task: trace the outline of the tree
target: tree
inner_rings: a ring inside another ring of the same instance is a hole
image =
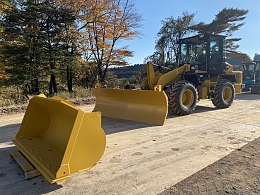
[[[85,40],[88,47],[88,51],[90,51],[88,58],[88,60],[94,62],[98,69],[98,73],[100,82],[104,83],[106,74],[109,66],[114,65],[125,65],[127,64],[124,58],[134,55],[130,52],[126,46],[120,48],[116,48],[116,44],[122,39],[126,40],[130,40],[137,36],[139,33],[136,29],[140,27],[139,22],[141,21],[141,17],[135,10],[134,4],[129,0],[99,0],[92,4],[94,10],[91,14],[92,21],[85,26],[87,36]]]
[[[6,11],[10,10],[10,5],[8,1],[9,0],[1,0],[0,5],[0,22],[1,20],[0,25],[0,82],[1,84],[9,78],[9,74],[8,76],[5,70],[5,64],[3,52],[3,44],[1,44],[3,39],[3,26],[2,19],[4,16],[6,12]]]
[[[149,59],[149,58],[159,64],[171,64],[178,61],[178,58],[179,48],[177,43],[179,39],[180,39],[192,32],[194,30],[191,28],[194,24],[194,18],[195,14],[190,14],[186,11],[184,11],[181,17],[180,15],[177,19],[172,16],[162,21],[162,26],[160,30],[157,34],[158,39],[157,39],[155,48],[156,52],[151,56],[147,58]]]
[[[136,37],[139,32],[135,30],[140,26],[141,16],[136,13],[133,2],[132,0],[90,0],[86,1],[82,0],[75,1],[65,0],[58,0],[59,3],[72,10],[76,18],[76,22],[77,26],[70,26],[68,33],[73,36],[77,36],[77,41],[71,42],[73,50],[81,54],[86,62],[86,73],[90,70],[93,70],[92,65],[96,65],[98,71],[97,71],[100,82],[104,82],[105,77],[109,66],[114,65],[123,65],[127,64],[123,57],[132,56],[132,52],[126,47],[117,48],[116,46],[119,41],[123,39],[127,40]],[[94,76],[95,79],[85,79],[87,83],[94,81],[98,77]],[[87,65],[91,64],[91,68]]]
[[[75,1],[67,0],[28,0],[24,1],[16,0],[12,0],[12,6],[1,19],[1,24],[3,24],[3,37],[0,41],[3,46],[3,59],[5,62],[5,68],[11,76],[10,83],[27,86],[29,93],[40,93],[40,82],[49,78],[49,94],[57,93],[57,82],[67,83],[68,91],[71,92],[73,83],[81,83],[83,76],[87,84],[95,82],[95,78],[99,78],[100,82],[104,82],[108,67],[112,65],[126,65],[125,56],[132,56],[132,52],[125,46],[121,47],[117,47],[117,43],[123,39],[127,40],[133,38],[139,34],[137,30],[141,17],[135,10],[134,5],[132,0],[90,0],[86,1],[82,0]],[[3,0],[1,3],[9,0]]]
[[[227,36],[228,37],[232,37],[233,33],[241,28],[245,23],[244,21],[248,12],[248,10],[241,9],[235,8],[225,8],[219,12],[211,23],[207,24],[203,23],[205,22],[201,22],[198,24],[193,26],[193,29],[200,33],[217,34],[222,34]],[[242,39],[240,38],[227,38],[226,41],[226,45],[227,49],[233,50],[237,49],[239,46],[234,43]]]
[[[1,0],[0,5],[0,17],[2,18],[4,14],[7,10],[10,10],[10,5],[8,0]]]
[[[190,34],[195,32],[199,33],[212,34],[220,34],[225,35],[229,38],[226,39],[226,49],[234,50],[240,46],[234,44],[242,38],[232,38],[233,33],[241,28],[245,23],[243,22],[246,17],[248,10],[231,8],[225,8],[219,12],[211,23],[207,24],[203,22],[195,23],[194,21],[195,13],[190,14],[186,11],[181,14],[183,15],[176,19],[172,16],[162,21],[162,27],[157,35],[159,37],[156,41],[155,51],[152,55],[145,58],[145,61],[152,61],[153,63],[162,64],[166,65],[174,63],[179,64],[178,61],[179,48],[177,43],[179,39],[183,38]]]
[[[97,67],[95,64],[90,62],[90,63],[86,61],[81,59],[79,65],[73,66],[74,78],[74,82],[78,83],[77,84],[77,85],[82,86],[86,88],[88,88],[93,87],[97,79],[98,72]]]
[[[9,75],[7,74],[5,70],[5,66],[4,57],[2,53],[2,45],[0,45],[0,84],[2,85],[4,81],[8,80],[9,79]]]
[[[79,68],[79,67],[75,68],[78,70],[74,71],[75,66],[80,65],[78,64],[82,65],[82,60],[79,56],[83,54],[81,45],[85,45],[82,42],[82,36],[83,38],[85,33],[81,32],[84,27],[84,26],[88,24],[88,20],[86,24],[84,18],[87,18],[90,9],[89,4],[90,1],[78,0],[79,1],[63,0],[57,0],[57,4],[61,6],[66,10],[70,10],[71,14],[74,18],[74,22],[66,23],[65,22],[64,43],[63,50],[64,48],[66,56],[64,59],[63,63],[64,67],[66,70],[66,78],[67,88],[69,92],[72,92],[73,80],[76,73],[76,77],[79,78],[80,76],[79,74],[83,72],[78,72]]]
[[[43,78],[50,77],[49,88],[49,93],[52,94],[53,92],[57,93],[56,75],[68,57],[67,53],[67,49],[64,45],[66,40],[65,32],[65,24],[75,22],[70,10],[65,9],[54,1],[47,0],[39,1],[29,0],[23,2],[8,12],[4,18],[5,48],[5,55],[8,60],[8,64],[12,75],[12,81],[18,84],[26,84],[26,86],[31,86],[28,91],[31,93],[39,93],[39,78]]]

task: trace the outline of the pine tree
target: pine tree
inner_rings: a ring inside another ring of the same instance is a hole
[[[12,76],[12,82],[19,84],[25,84],[28,88],[28,92],[35,94],[39,93],[39,79],[44,79],[49,78],[49,94],[57,93],[56,75],[60,72],[64,63],[68,58],[66,45],[65,24],[69,24],[74,22],[74,18],[71,11],[66,9],[59,5],[54,1],[47,0],[43,1],[27,0],[16,6],[4,17],[4,24],[5,42],[7,43],[5,46],[5,55],[8,60],[9,69]]]
[[[248,12],[248,10],[241,9],[235,8],[225,8],[219,12],[211,23],[207,24],[203,23],[205,22],[201,22],[198,24],[193,26],[193,29],[199,32],[199,33],[218,34],[226,35],[228,37],[226,40],[226,47],[229,49],[234,50],[236,49],[240,46],[234,43],[242,39],[240,38],[229,38],[232,37],[234,32],[240,29],[245,23],[244,21]]]

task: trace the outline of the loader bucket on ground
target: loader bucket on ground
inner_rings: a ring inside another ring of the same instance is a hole
[[[101,111],[103,116],[111,117],[142,122],[148,123],[152,124],[163,125],[168,113],[168,100],[166,94],[162,91],[138,90],[132,90],[112,89],[96,88],[92,88],[93,91],[96,97],[96,103],[95,107],[93,111]]]
[[[50,99],[41,97],[33,97],[30,101],[19,130],[13,142],[16,146],[23,154],[42,174],[50,183],[53,183],[66,178],[70,177],[70,174],[89,169],[97,163],[103,155],[106,143],[105,133],[101,127],[101,113],[99,112],[86,113],[74,106],[74,105],[59,97],[55,97]]]

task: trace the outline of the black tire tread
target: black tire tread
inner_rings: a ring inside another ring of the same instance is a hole
[[[214,98],[212,100],[213,105],[218,108],[227,108],[231,105],[233,101],[235,96],[234,87],[233,88],[233,96],[232,100],[228,103],[226,103],[224,102],[222,97],[223,89],[223,85],[227,84],[231,84],[233,87],[233,85],[230,81],[225,79],[222,79],[218,81],[215,88]]]
[[[191,114],[194,109],[196,105],[196,103],[192,106],[191,107],[187,112],[187,110],[183,110],[179,101],[180,99],[181,92],[184,86],[188,85],[192,86],[195,90],[195,96],[194,101],[197,102],[198,96],[197,91],[193,85],[188,81],[184,80],[182,80],[173,85],[168,95],[168,103],[170,108],[175,114],[180,115],[186,115]]]

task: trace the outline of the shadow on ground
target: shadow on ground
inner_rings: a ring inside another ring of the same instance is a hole
[[[16,124],[12,124],[3,126],[0,127],[0,143],[3,143],[12,141],[15,137],[15,136],[17,133],[19,129],[20,125],[20,123]]]
[[[10,147],[2,148],[0,150],[0,188],[1,194],[10,194],[8,195],[17,194],[21,195],[36,194],[46,194],[46,193],[54,191],[60,188],[62,188],[62,185],[54,184],[50,184],[42,175],[28,180],[25,180],[14,163],[13,162],[10,157],[10,153],[18,149],[14,146]]]
[[[243,92],[245,93],[237,94],[236,93],[235,99],[238,100],[260,100],[260,95],[258,94],[253,94],[249,92]]]
[[[244,146],[232,152],[228,155],[214,163],[208,166],[173,186],[160,193],[159,195],[185,195],[183,194],[196,195],[221,194],[223,195],[228,194],[246,194],[251,195],[255,194],[260,194],[260,165],[259,161],[260,155],[260,138],[258,138]]]
[[[199,113],[206,112],[215,111],[219,109],[215,107],[198,106],[196,106],[196,108],[194,112],[195,113]]]
[[[195,109],[191,115],[193,114],[206,112],[215,111],[219,109],[215,107],[200,106],[196,106]],[[182,116],[174,114],[169,107],[168,112],[169,112],[167,118],[168,119],[173,118],[182,117]]]
[[[146,128],[154,126],[159,126],[157,125],[150,124],[139,122],[126,120],[113,118],[107,117],[102,116],[102,127],[107,135],[115,133],[123,132],[127,131],[140,129],[142,128]]]

